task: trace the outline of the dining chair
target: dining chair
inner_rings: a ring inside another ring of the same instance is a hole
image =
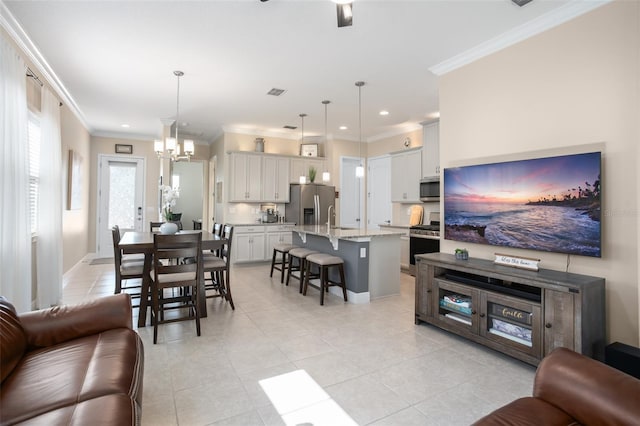
[[[150,225],[149,232],[160,232],[160,226],[165,222],[162,222],[150,221]]]
[[[116,224],[112,229],[112,236],[114,251],[115,279],[115,294],[121,293],[123,290],[131,295],[132,299],[138,299],[140,298],[143,279],[144,255],[124,255],[119,245],[121,237],[119,228]],[[135,285],[129,285],[126,281],[134,279],[139,280],[139,284]],[[134,305],[134,307],[139,307],[139,305]],[[122,285],[125,280],[125,286]]]
[[[200,258],[201,254],[202,234],[197,233],[166,235],[162,234],[154,234],[154,246],[153,275],[151,295],[152,301],[152,322],[154,326],[154,333],[153,342],[157,344],[157,333],[159,324],[195,319],[197,336],[200,336],[200,313],[198,309],[198,284],[199,278],[202,273]],[[188,309],[187,315],[178,314],[164,317],[167,309]],[[171,261],[178,258],[193,258],[195,263],[175,262]]]
[[[229,274],[230,262],[231,248],[233,233],[233,226],[229,225],[224,225],[221,236],[227,240],[217,254],[208,253],[203,256],[203,269],[205,276],[205,290],[213,291],[213,293],[208,293],[205,298],[212,298],[219,297],[223,298],[229,302],[233,311],[235,308],[230,289],[230,278]],[[209,278],[206,277],[207,271],[209,274]]]

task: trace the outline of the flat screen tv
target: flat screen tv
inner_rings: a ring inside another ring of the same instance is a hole
[[[596,257],[601,257],[601,152],[593,152],[569,155],[449,168],[444,169],[444,225],[445,239],[457,241]]]

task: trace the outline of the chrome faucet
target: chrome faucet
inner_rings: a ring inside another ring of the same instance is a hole
[[[328,220],[327,225],[328,229],[331,228],[331,212],[334,207],[333,205],[329,205],[328,210]]]

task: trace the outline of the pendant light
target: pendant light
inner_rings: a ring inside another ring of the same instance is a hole
[[[327,148],[328,141],[327,122],[327,115],[328,104],[331,102],[328,100],[323,100],[322,103],[324,105],[325,113],[325,124],[324,122],[325,128],[325,151]],[[326,183],[330,181],[330,174],[327,170],[322,173],[322,181]]]
[[[185,159],[189,161],[194,152],[194,141],[189,139],[184,140],[184,155],[181,155],[179,141],[178,137],[179,119],[180,82],[180,77],[184,76],[184,72],[177,70],[172,73],[177,77],[177,91],[176,108],[175,131],[175,138],[168,137],[164,143],[160,140],[154,140],[154,149],[159,159],[166,158],[170,159],[170,161],[177,161]],[[168,158],[164,156],[165,148],[168,154]]]
[[[304,113],[298,114],[301,118],[301,145],[304,144],[304,118],[308,115]],[[306,175],[301,175],[299,178],[299,183],[301,184],[305,184],[306,182]]]
[[[359,131],[358,150],[358,154],[360,162],[360,165],[356,167],[355,172],[357,178],[364,178],[364,168],[362,164],[361,148],[362,140],[362,125],[361,90],[366,83],[362,81],[358,81],[354,84],[358,87],[358,93],[359,115]]]

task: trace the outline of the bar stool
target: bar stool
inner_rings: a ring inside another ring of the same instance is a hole
[[[272,277],[274,269],[281,271],[281,283],[285,282],[284,281],[285,270],[287,269],[288,254],[290,250],[296,248],[297,246],[290,244],[275,244],[274,246],[271,265],[270,277]],[[281,254],[281,260],[277,261],[278,254]]]
[[[287,270],[287,275],[286,284],[288,287],[289,283],[290,277],[292,277],[299,280],[299,292],[302,293],[304,280],[305,272],[306,257],[311,254],[318,254],[318,252],[310,249],[302,248],[297,247],[290,250],[289,253],[289,264]],[[299,270],[299,276],[296,276],[291,273]],[[319,278],[319,275],[316,275],[315,278]]]
[[[344,273],[344,262],[342,258],[326,254],[317,253],[319,254],[311,254],[306,257],[307,269],[304,282],[303,295],[306,295],[306,293],[310,277],[309,271],[313,265],[317,265],[320,270],[320,305],[324,305],[324,294],[326,290],[328,292],[330,286],[340,286],[343,291],[344,302],[348,301],[347,300],[346,283]],[[329,268],[337,266],[340,276],[340,282],[333,281],[329,279]]]

